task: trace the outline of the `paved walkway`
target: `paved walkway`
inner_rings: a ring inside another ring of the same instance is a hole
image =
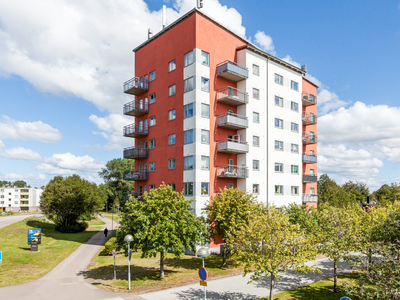
[[[23,220],[28,217],[35,216],[35,215],[31,214],[21,214],[23,215],[19,215],[13,216],[14,215],[8,216],[0,217],[0,228],[1,228]],[[39,214],[36,216],[41,216],[41,214]]]

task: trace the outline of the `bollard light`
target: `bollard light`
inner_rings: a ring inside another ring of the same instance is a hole
[[[129,234],[124,237],[124,241],[128,243],[128,288],[130,291],[131,284],[131,280],[130,265],[130,261],[131,257],[130,252],[130,242],[133,242],[133,236]]]

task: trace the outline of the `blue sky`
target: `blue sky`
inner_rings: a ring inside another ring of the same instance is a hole
[[[102,182],[97,173],[108,160],[121,157],[123,148],[132,145],[133,140],[122,137],[122,128],[134,120],[121,114],[123,105],[132,99],[122,93],[122,83],[132,77],[132,49],[145,40],[148,27],[155,32],[161,29],[161,10],[163,4],[167,5],[167,23],[171,22],[195,6],[195,0],[157,1],[126,0],[122,1],[88,0],[73,1],[15,0],[0,2],[0,180],[26,180],[31,186],[43,186],[56,175],[78,174],[87,179],[98,183]],[[320,84],[318,99],[318,174],[326,173],[341,183],[350,180],[367,182],[372,191],[385,183],[400,182],[399,166],[400,160],[400,58],[400,0],[384,1],[246,1],[204,0],[204,12],[268,52],[296,65],[307,64],[309,75]]]

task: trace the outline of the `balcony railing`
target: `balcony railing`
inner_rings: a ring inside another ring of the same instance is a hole
[[[303,153],[302,157],[303,163],[317,163],[317,156],[314,154],[307,153]]]
[[[318,179],[318,178],[316,174],[309,174],[303,173],[303,183],[316,183]]]
[[[124,126],[123,133],[124,136],[128,137],[132,137],[134,138],[146,136],[148,135],[148,126],[143,125],[136,123],[130,125]]]
[[[302,112],[302,120],[304,125],[312,125],[317,123],[317,116],[314,114],[307,112]]]
[[[318,195],[316,194],[303,194],[302,197],[302,202],[305,203],[317,203],[318,201]]]
[[[141,77],[135,77],[127,81],[123,84],[123,88],[124,92],[130,94],[135,95],[139,95],[143,93],[148,91],[148,81],[144,79]]]
[[[144,180],[148,180],[148,170],[142,170],[136,169],[134,170],[126,170],[123,175],[123,179],[126,180],[131,180],[135,181]]]
[[[148,158],[149,156],[149,148],[129,147],[130,148],[125,148],[123,152],[123,157],[127,159],[135,159]]]
[[[308,132],[303,132],[302,135],[302,140],[304,144],[313,144],[317,143],[317,136],[315,134],[311,134]]]
[[[248,93],[244,91],[235,88],[233,87],[227,86],[225,87],[217,90],[217,101],[220,102],[235,106],[237,106],[248,103]]]
[[[141,116],[148,113],[148,103],[146,102],[142,99],[138,100],[134,100],[124,105],[123,109],[123,113],[126,115],[137,116]]]
[[[133,196],[136,200],[143,201],[144,201],[143,196],[143,194],[142,193],[132,192],[124,192],[123,195],[123,201],[124,203],[129,200],[130,196]]]
[[[249,151],[249,146],[247,142],[235,140],[233,139],[226,139],[222,140],[218,140],[217,143],[217,152],[231,153],[235,154],[248,153]]]
[[[224,166],[217,166],[217,177],[228,178],[248,178],[248,168],[244,166],[226,165],[222,165]]]
[[[308,92],[303,91],[302,94],[302,100],[303,106],[306,106],[313,105],[317,104],[317,99],[316,95],[312,94]]]
[[[226,79],[236,82],[243,80],[248,78],[248,69],[244,66],[242,66],[234,62],[230,61],[225,61],[217,65],[217,69],[216,71],[217,75]]]
[[[243,129],[248,127],[248,119],[247,117],[228,112],[228,113],[217,115],[217,125],[218,127],[222,127],[230,129],[235,129],[235,130],[239,129]]]

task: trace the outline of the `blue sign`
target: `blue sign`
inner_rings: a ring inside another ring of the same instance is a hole
[[[0,263],[2,263],[2,252],[0,250]]]
[[[41,229],[28,229],[28,245],[35,244],[41,244]]]
[[[350,298],[345,296],[345,297],[340,298],[340,300],[352,300]]]
[[[200,267],[198,272],[199,274],[200,279],[202,280],[206,280],[207,278],[207,272],[205,268],[204,267]]]

